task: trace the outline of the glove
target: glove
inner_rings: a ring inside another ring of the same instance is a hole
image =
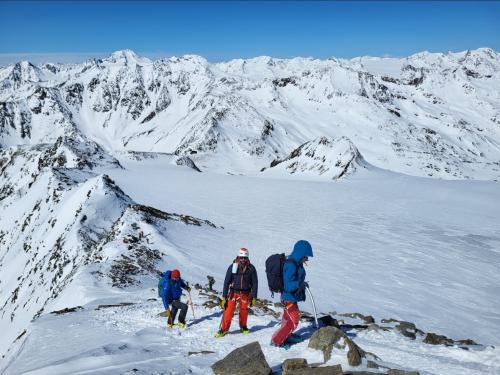
[[[223,310],[226,308],[226,304],[227,302],[225,298],[222,298],[220,301],[220,305]]]
[[[296,294],[297,293],[299,293],[304,291],[309,286],[307,282],[303,281],[305,282],[302,282],[297,290]]]
[[[165,312],[166,317],[170,317],[171,314],[170,309],[167,308]]]
[[[188,293],[191,291],[191,287],[187,287],[186,289]]]
[[[256,298],[252,298],[250,302],[250,307],[252,307],[256,305],[257,304],[257,300]]]

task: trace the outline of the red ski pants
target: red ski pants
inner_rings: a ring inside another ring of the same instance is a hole
[[[250,299],[249,293],[237,292],[233,292],[229,294],[229,295],[226,307],[225,309],[221,326],[221,330],[226,332],[230,329],[231,323],[237,304],[239,304],[239,322],[240,328],[246,327],[247,325],[248,310],[247,310]]]
[[[300,316],[300,312],[298,306],[296,302],[284,302],[284,308],[281,326],[272,336],[272,342],[277,345],[281,346],[297,327],[299,322]]]

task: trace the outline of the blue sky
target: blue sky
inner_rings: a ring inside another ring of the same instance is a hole
[[[368,55],[383,56],[404,56],[421,51],[442,52],[488,47],[500,50],[500,2],[434,1],[356,1],[352,2],[332,1],[279,1],[161,2],[103,1],[79,2],[2,2],[0,4],[0,64],[21,59],[59,61],[81,60],[87,57],[104,56],[115,50],[128,48],[148,57],[160,57],[190,53],[202,55],[211,61],[216,61],[265,55],[277,57],[310,56],[321,58]]]

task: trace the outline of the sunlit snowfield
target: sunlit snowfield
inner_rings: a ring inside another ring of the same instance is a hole
[[[421,375],[470,375],[497,374],[500,369],[499,335],[500,307],[500,190],[497,182],[449,181],[412,177],[376,169],[360,169],[348,179],[328,182],[298,181],[286,176],[279,178],[202,173],[166,162],[167,157],[140,161],[120,160],[125,169],[105,170],[135,202],[212,221],[219,228],[190,226],[171,221],[163,227],[145,226],[150,246],[167,254],[158,265],[161,269],[180,268],[183,278],[192,283],[206,283],[206,275],[216,276],[215,288],[221,291],[224,273],[241,246],[247,246],[260,278],[259,297],[269,298],[264,268],[265,259],[274,252],[289,252],[296,240],[307,239],[312,243],[315,255],[307,266],[307,277],[320,312],[357,312],[373,315],[377,322],[384,317],[412,321],[423,331],[444,334],[454,339],[470,338],[489,346],[464,350],[456,346],[430,345],[404,337],[394,331],[359,332],[354,339],[362,348],[378,355],[385,366],[419,371]],[[140,276],[140,284],[126,288],[112,288],[109,279],[96,277],[93,271],[107,271],[113,257],[126,251],[127,245],[118,237],[103,249],[105,261],[80,270],[73,281],[46,309],[46,313],[30,325],[26,339],[3,365],[4,374],[118,374],[129,373],[210,374],[210,365],[234,349],[253,341],[259,341],[269,365],[279,373],[283,359],[305,357],[310,363],[321,362],[321,352],[307,347],[307,341],[294,346],[288,351],[269,346],[269,340],[280,321],[269,315],[251,315],[249,319],[250,335],[240,335],[235,320],[228,336],[215,340],[221,313],[219,307],[205,307],[206,297],[193,290],[196,320],[189,310],[187,330],[165,328],[165,318],[156,316],[163,308],[156,292],[157,279],[151,275]],[[357,369],[348,365],[344,351],[335,349],[328,364],[341,364],[344,370],[366,370],[366,364]],[[63,315],[51,315],[51,311],[76,306],[84,307]],[[301,322],[299,331],[312,333],[313,328],[309,322]],[[300,304],[301,309],[311,311],[310,300]],[[189,355],[205,349],[214,353]],[[101,310],[100,304],[112,304]]]
[[[485,344],[499,344],[500,324],[500,189],[498,183],[473,181],[447,181],[412,177],[379,170],[364,170],[347,180],[332,182],[312,182],[195,172],[187,169],[161,165],[158,161],[124,162],[125,170],[112,170],[108,173],[134,200],[170,212],[186,213],[209,220],[226,229],[194,238],[172,233],[176,246],[184,250],[189,261],[181,266],[190,279],[204,282],[206,273],[214,275],[220,289],[224,272],[240,246],[250,248],[251,259],[258,269],[260,280],[259,296],[268,297],[264,265],[267,256],[276,252],[288,252],[297,239],[308,239],[312,244],[315,255],[307,268],[307,274],[320,311],[371,313],[376,318],[394,318],[412,321],[424,331],[438,332],[457,339],[471,338]],[[301,307],[310,310],[310,304],[306,303]]]

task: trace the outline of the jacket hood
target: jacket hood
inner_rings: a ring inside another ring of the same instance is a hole
[[[292,252],[289,257],[298,262],[305,256],[309,257],[313,257],[313,253],[312,248],[309,242],[304,240],[300,240],[295,244]]]

